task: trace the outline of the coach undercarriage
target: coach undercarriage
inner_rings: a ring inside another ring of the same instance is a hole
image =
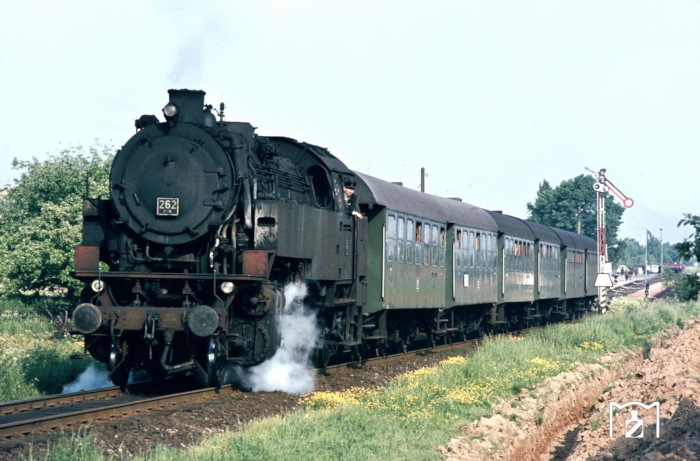
[[[543,325],[552,322],[579,318],[589,312],[593,303],[592,299],[583,298],[572,300],[547,299],[533,302],[461,306],[445,309],[389,309],[362,316],[362,334],[360,354],[374,354],[382,356],[390,352],[405,352],[416,345],[428,345],[434,347],[438,345],[462,341],[472,337],[503,333]],[[327,364],[329,356],[344,349],[340,346],[355,345],[355,341],[347,342],[340,341],[339,331],[324,330],[323,338],[325,346],[324,359],[320,364]],[[352,326],[358,317],[357,309],[348,311],[348,316],[338,311],[334,325]]]

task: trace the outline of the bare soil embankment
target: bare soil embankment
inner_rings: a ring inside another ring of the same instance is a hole
[[[611,354],[604,356],[600,365],[582,365],[574,371],[551,378],[542,385],[498,406],[491,418],[483,418],[464,428],[464,434],[441,449],[447,460],[563,460],[572,461],[595,460],[700,460],[700,320],[691,327],[661,341],[648,352],[631,355]],[[611,401],[620,405],[631,402],[659,403],[659,438],[655,437],[656,421],[654,410],[641,410],[637,415],[644,428],[643,438],[634,438],[625,436],[625,422],[632,419],[629,408],[609,414]],[[654,296],[662,287],[651,286],[650,295]],[[611,418],[613,434],[610,438]]]

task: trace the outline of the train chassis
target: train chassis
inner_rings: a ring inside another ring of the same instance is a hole
[[[390,351],[397,352],[405,352],[415,344],[421,343],[434,347],[440,344],[449,344],[466,340],[471,337],[502,333],[543,325],[553,322],[577,319],[594,310],[594,298],[582,298],[573,300],[549,300],[527,303],[496,304],[473,306],[458,306],[448,309],[392,310],[384,310],[372,315],[364,315],[363,326],[362,350],[368,352],[374,349],[374,353],[381,356]]]
[[[115,299],[109,289],[101,293],[101,309],[88,302],[76,311],[76,321],[84,326],[86,347],[92,355],[107,364],[111,380],[118,385],[125,386],[131,370],[146,369],[156,380],[179,372],[196,376],[201,384],[216,386],[221,384],[223,371],[230,365],[243,369],[260,363],[271,356],[281,342],[276,326],[283,307],[282,283],[257,284],[238,289],[237,294],[214,302],[213,306],[195,305],[186,299],[183,308],[144,306],[144,288],[138,280],[129,287],[133,297],[129,303]],[[367,315],[356,302],[354,284],[338,282],[324,284],[309,282],[309,294],[304,303],[316,313],[319,332],[313,358],[317,366],[325,368],[338,353],[349,351],[353,360],[360,361],[364,356],[403,352],[417,344],[436,346],[487,334],[494,334],[581,317],[593,307],[593,299],[550,300],[528,303],[488,304],[473,306],[457,306],[452,308],[385,310]],[[297,273],[284,282],[302,279],[303,273]],[[99,324],[107,325],[106,331],[96,331]]]

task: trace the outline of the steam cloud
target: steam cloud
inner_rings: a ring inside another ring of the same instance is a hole
[[[304,306],[303,300],[307,293],[307,288],[305,284],[299,282],[286,285],[284,292],[286,302],[282,313],[278,319],[278,330],[281,337],[281,344],[274,356],[265,362],[250,369],[247,378],[249,388],[254,392],[263,391],[280,391],[297,395],[313,391],[315,387],[315,373],[309,364],[310,355],[317,343],[318,332],[316,315]]]
[[[64,386],[62,392],[64,394],[99,389],[105,388],[113,386],[107,371],[99,368],[93,365],[89,365],[78,377],[74,382],[69,383]]]

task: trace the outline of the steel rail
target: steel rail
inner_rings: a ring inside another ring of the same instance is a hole
[[[231,386],[224,386],[218,390],[214,388],[200,389],[157,397],[138,397],[121,394],[124,399],[137,399],[129,401],[123,401],[104,406],[98,406],[91,408],[85,408],[67,412],[54,413],[38,416],[30,414],[28,418],[19,418],[11,422],[0,423],[0,440],[24,436],[31,434],[49,431],[54,431],[79,425],[130,416],[149,411],[153,411],[176,407],[184,401],[188,403],[206,400],[220,394],[222,390],[230,390],[233,395],[241,391],[234,390]]]

